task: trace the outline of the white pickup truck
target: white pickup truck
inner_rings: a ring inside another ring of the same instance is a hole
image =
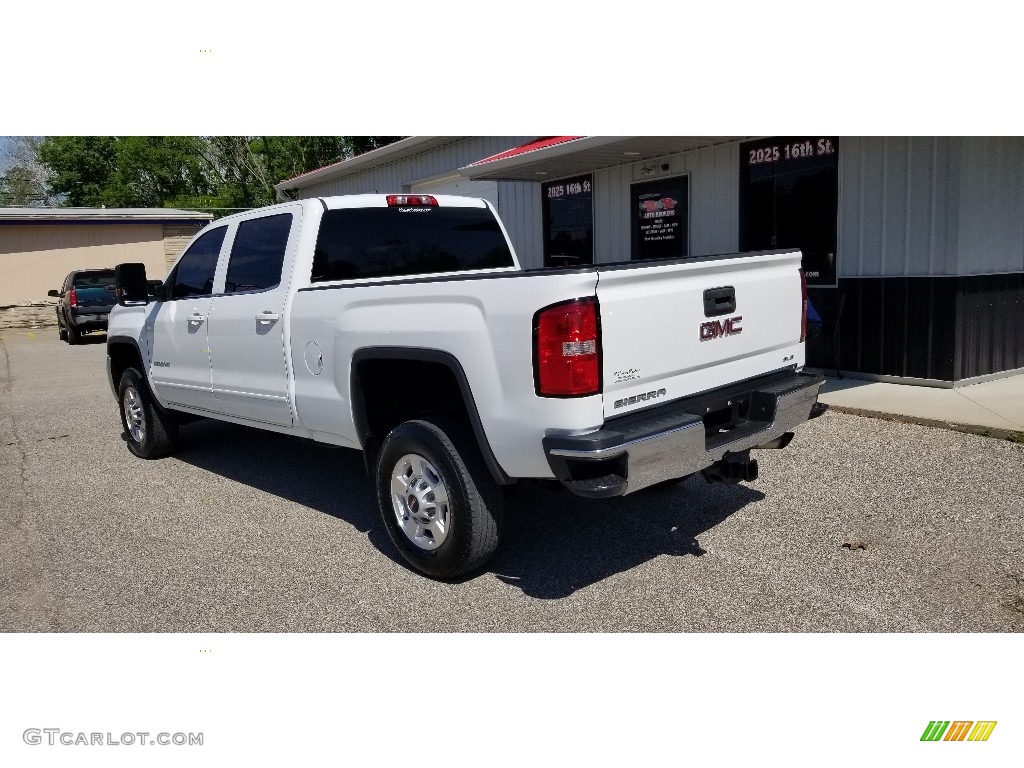
[[[168,455],[176,446],[179,425],[199,415],[361,450],[375,483],[382,520],[398,550],[415,569],[435,578],[452,579],[482,565],[498,547],[505,490],[524,479],[548,480],[588,498],[621,495],[702,472],[708,480],[732,482],[757,478],[751,448],[783,448],[797,425],[821,412],[815,400],[823,378],[803,373],[806,302],[798,251],[785,251],[523,271],[493,206],[480,198],[375,194],[309,199],[236,214],[213,222],[196,236],[162,282],[148,281],[142,264],[121,264],[116,271],[117,305],[108,319],[108,371],[130,451],[145,459]]]

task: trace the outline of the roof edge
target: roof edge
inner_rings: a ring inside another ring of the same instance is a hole
[[[20,207],[0,207],[0,220],[36,220],[41,221],[58,219],[63,220],[81,220],[85,221],[116,220],[124,221],[213,220],[213,214],[199,211],[157,208],[149,209],[90,208],[78,207],[48,207],[44,208]]]
[[[353,173],[367,166],[378,164],[390,158],[398,159],[413,154],[413,150],[444,137],[428,136],[412,136],[371,151],[363,153],[282,181],[273,186],[278,193],[288,189],[300,189],[310,186],[327,178],[336,178]],[[453,142],[460,137],[451,137]]]
[[[501,157],[504,153],[497,155],[499,159],[491,160],[487,158],[458,169],[462,176],[472,179],[488,174],[514,168],[526,163],[535,161],[538,157],[551,158],[574,153],[582,150],[596,148],[632,137],[585,136],[545,146],[534,150],[505,157]]]

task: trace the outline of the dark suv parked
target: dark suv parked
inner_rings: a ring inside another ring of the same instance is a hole
[[[114,290],[114,269],[94,269],[73,271],[67,276],[61,289],[48,291],[48,296],[60,298],[56,311],[60,338],[71,344],[77,344],[82,333],[107,329],[109,313],[115,303]]]

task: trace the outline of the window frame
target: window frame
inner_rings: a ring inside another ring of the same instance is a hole
[[[213,290],[216,285],[218,268],[228,236],[229,224],[212,227],[201,233],[191,242],[186,250],[181,255],[164,281],[166,291],[164,301],[175,301],[199,298],[209,298],[215,295]],[[190,294],[186,296],[175,296],[174,291],[178,273],[182,263],[193,249],[202,239],[216,232],[223,232],[213,271],[211,289],[209,293]]]

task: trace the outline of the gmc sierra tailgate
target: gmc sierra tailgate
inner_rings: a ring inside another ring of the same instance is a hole
[[[597,294],[600,305],[604,412],[606,419],[771,373],[804,366],[804,353],[801,335],[803,308],[799,251],[773,252],[697,258],[684,261],[616,265],[599,270]]]

